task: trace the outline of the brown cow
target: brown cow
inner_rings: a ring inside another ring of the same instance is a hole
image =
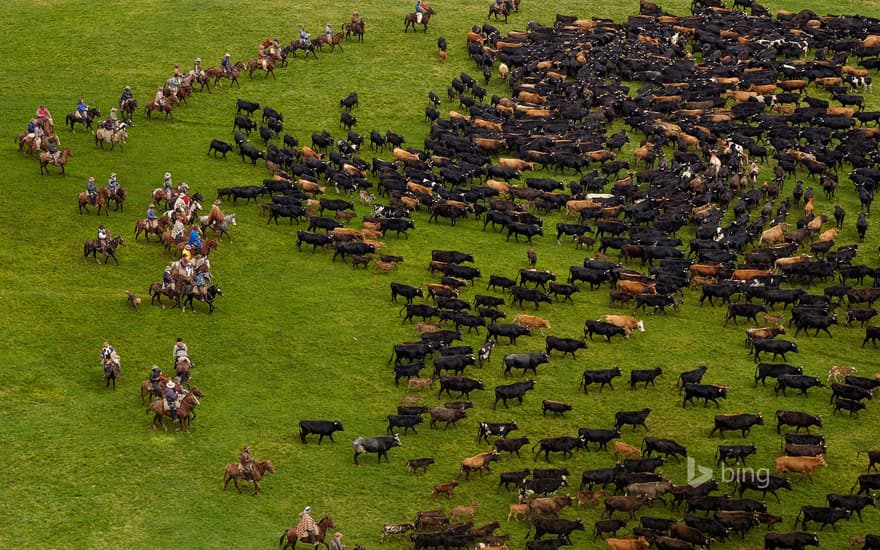
[[[815,79],[816,84],[824,88],[841,85],[843,81],[841,77],[820,77]]]
[[[479,506],[478,502],[473,502],[468,505],[461,505],[453,507],[451,511],[450,519],[453,521],[459,518],[473,518],[475,511]]]
[[[433,485],[432,499],[436,500],[437,496],[441,494],[445,494],[451,499],[453,491],[459,484],[458,480],[453,480],[452,482]]]
[[[475,137],[473,140],[477,148],[488,153],[493,154],[497,153],[507,148],[507,142],[503,139],[496,139]]]
[[[638,457],[643,456],[640,449],[621,441],[617,440],[614,443],[614,459],[617,461],[620,455],[631,457]]]
[[[765,84],[761,85],[757,84],[753,84],[749,86],[748,91],[754,92],[760,95],[767,95],[775,93],[776,88],[776,84]]]
[[[410,152],[396,146],[393,150],[393,155],[395,160],[408,164],[422,162],[418,155]]]
[[[643,163],[647,166],[648,164],[648,160],[653,151],[654,147],[654,143],[648,142],[643,145],[636,150],[634,154],[635,162],[636,166]]]
[[[509,192],[510,185],[506,182],[496,180],[492,179],[486,179],[486,186],[495,191],[501,195],[507,195]]]
[[[589,208],[601,208],[603,205],[597,202],[589,200],[570,200],[565,203],[566,209],[566,216],[570,216],[578,214],[583,210]]]
[[[590,161],[595,162],[603,162],[609,160],[615,159],[615,154],[611,151],[603,149],[591,151],[584,153],[584,154]]]
[[[770,277],[775,274],[769,270],[751,269],[735,269],[731,276],[731,280],[748,281],[760,277]]]
[[[303,146],[300,152],[301,158],[312,158],[321,159],[322,157],[321,153],[318,152],[308,146]]]
[[[411,192],[417,195],[423,195],[432,196],[432,190],[430,187],[416,183],[411,181],[407,181],[407,189]]]
[[[776,466],[775,473],[795,472],[799,473],[807,477],[812,481],[812,474],[814,469],[819,466],[829,467],[822,454],[814,457],[803,457],[783,456],[777,457],[775,461]]]
[[[503,132],[502,124],[477,117],[473,121],[474,126],[478,128],[482,128],[491,130],[499,132]]]
[[[839,229],[835,228],[831,228],[823,232],[819,236],[817,242],[821,242],[832,241],[837,237],[839,233]]]
[[[779,223],[767,230],[763,231],[759,243],[759,247],[765,243],[769,245],[773,245],[784,241],[785,237],[785,231],[788,227],[788,223]]]
[[[578,491],[577,500],[577,508],[579,509],[588,502],[594,504],[598,503],[600,498],[605,498],[605,493],[604,489],[595,489],[597,490],[586,491],[582,490]]]
[[[610,538],[606,539],[607,550],[641,550],[649,547],[651,543],[643,536],[641,536],[636,539],[626,539]]]
[[[614,511],[619,511],[628,512],[630,515],[630,519],[635,519],[635,512],[648,501],[645,499],[627,496],[612,496],[605,499],[605,508],[606,514],[610,519],[613,515]]]
[[[559,512],[564,508],[571,505],[573,501],[572,496],[551,496],[549,497],[541,497],[533,499],[528,503],[529,511],[529,519],[532,520],[539,516],[549,516],[557,517]]]
[[[492,451],[480,453],[476,455],[463,459],[460,464],[460,472],[458,478],[460,478],[462,474],[465,474],[467,480],[469,477],[469,473],[473,471],[479,471],[482,477],[483,472],[490,470],[489,466],[492,461],[497,461],[499,456],[497,450],[492,450]]]
[[[722,264],[693,264],[689,266],[689,271],[692,276],[715,277],[722,268]]]
[[[550,322],[537,316],[529,315],[522,313],[517,313],[514,318],[514,323],[523,326],[528,327],[531,329],[539,329],[543,336],[543,328],[550,329]]]
[[[837,365],[829,367],[828,376],[826,382],[834,378],[835,382],[840,382],[841,378],[854,374],[858,370],[854,367],[848,366],[835,366]]]
[[[538,105],[542,105],[547,102],[547,98],[539,94],[525,91],[521,90],[518,95],[519,100]]]
[[[852,118],[855,112],[854,108],[848,107],[830,107],[826,109],[826,115],[831,116],[841,116],[845,117]]]
[[[808,80],[798,79],[796,80],[789,80],[777,81],[777,86],[783,90],[787,92],[797,91],[802,90],[806,88],[808,84]]]
[[[797,256],[791,257],[786,257],[777,259],[774,263],[774,267],[777,271],[783,268],[798,263],[805,262],[809,261],[812,257],[811,255],[805,253]]]
[[[302,179],[298,179],[297,184],[303,192],[313,194],[323,194],[326,188],[320,186],[316,183],[308,180]]]
[[[628,294],[656,294],[657,292],[655,283],[643,283],[639,281],[625,280],[620,280],[618,283],[618,291]]]
[[[868,36],[862,40],[862,46],[866,48],[871,48],[880,47],[880,35],[873,34]]]
[[[433,378],[412,378],[408,380],[407,389],[408,393],[411,390],[416,391],[420,391],[433,385]]]
[[[622,328],[626,331],[627,338],[632,331],[637,330],[644,332],[645,330],[643,321],[630,316],[607,314],[598,319]]]
[[[728,90],[725,92],[725,96],[733,100],[737,103],[741,103],[749,101],[759,95],[758,93],[751,91]]]
[[[522,504],[509,504],[509,512],[507,520],[509,522],[512,516],[515,521],[525,520],[527,518],[529,510],[529,503]]]
[[[534,164],[530,162],[520,159],[514,158],[500,157],[498,160],[498,165],[505,167],[512,168],[521,172],[528,170],[534,170]]]
[[[718,84],[724,84],[736,86],[740,85],[740,79],[737,77],[714,77],[710,79],[710,80]]]

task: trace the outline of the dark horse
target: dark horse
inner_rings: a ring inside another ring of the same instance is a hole
[[[241,495],[241,488],[239,487],[238,480],[247,481],[251,481],[254,485],[254,490],[253,495],[259,494],[260,488],[259,483],[267,473],[276,473],[271,461],[254,461],[250,476],[246,476],[241,463],[230,463],[226,465],[224,472],[224,482],[223,489],[226,489],[230,480],[234,482],[235,487]]]
[[[124,202],[127,197],[127,192],[124,187],[118,186],[115,193],[111,192],[109,196],[109,200],[114,201],[115,205],[114,211],[124,211]]]
[[[365,24],[363,18],[355,22],[349,22],[344,24],[343,27],[345,30],[345,38],[349,39],[352,34],[358,37],[358,42],[363,42],[365,31]]]
[[[341,42],[345,35],[345,32],[341,31],[336,33],[329,37],[325,34],[320,35],[316,38],[315,42],[320,50],[323,51],[323,45],[327,44],[331,46],[331,52],[335,50],[335,47],[339,46],[341,51],[344,51]]]
[[[493,1],[490,5],[488,14],[487,18],[494,16],[497,22],[499,16],[503,17],[503,22],[508,22],[508,17],[511,11],[513,4],[511,1],[507,0],[499,4],[499,3]]]
[[[87,214],[89,213],[88,206],[90,204],[97,207],[97,214],[100,215],[101,208],[105,210],[105,215],[109,216],[109,210],[108,205],[111,194],[108,187],[101,187],[92,201],[87,192],[78,192],[78,199],[79,213],[82,214],[84,208]]]
[[[300,40],[293,40],[290,45],[286,50],[289,55],[296,57],[296,50],[300,49],[305,51],[305,58],[307,59],[310,53],[317,61],[316,48],[316,41],[310,41],[307,45],[303,44]]]
[[[105,359],[102,364],[104,376],[106,383],[106,387],[109,387],[112,381],[114,392],[115,390],[115,381],[120,375],[120,366],[118,360],[111,359]]]
[[[125,100],[121,105],[121,109],[125,116],[125,118],[132,118],[133,114],[138,106],[138,102],[134,98],[130,98]]]
[[[193,298],[204,302],[209,305],[209,314],[213,312],[214,308],[214,302],[217,296],[223,296],[222,290],[216,285],[212,285],[207,288],[203,294],[195,292],[195,285],[187,284],[184,288],[182,294],[181,294],[183,302],[182,308],[185,312],[186,304],[188,304],[193,312],[195,311],[193,305]]]
[[[88,129],[92,129],[92,123],[96,118],[101,116],[100,112],[97,108],[93,107],[87,110],[83,119],[78,116],[78,111],[72,111],[67,114],[66,119],[66,124],[70,126],[72,132],[74,131],[76,122],[82,124]]]
[[[116,258],[115,253],[116,248],[125,244],[124,238],[120,236],[112,239],[109,242],[105,243],[97,239],[91,239],[87,241],[84,246],[84,262],[87,261],[88,254],[92,254],[97,263],[100,263],[96,256],[98,252],[102,253],[105,258],[105,264],[108,264],[108,258],[113,258],[117,266],[119,265],[118,259]]]
[[[405,33],[410,26],[416,31],[416,24],[422,24],[424,28],[424,32],[426,33],[428,24],[432,15],[437,12],[432,8],[428,7],[422,14],[421,23],[418,22],[417,12],[412,12],[405,16]]]
[[[175,368],[176,375],[179,377],[181,383],[188,386],[191,379],[192,360],[187,356],[179,356],[176,361]]]
[[[177,287],[173,288],[164,288],[162,282],[155,282],[149,288],[149,293],[151,297],[151,302],[155,304],[156,303],[162,305],[164,310],[164,305],[161,301],[161,296],[165,296],[174,302],[178,308],[180,305],[180,294],[177,290]]]
[[[329,545],[325,541],[326,534],[329,529],[336,529],[336,524],[330,516],[324,516],[317,524],[317,531],[315,538],[314,548],[317,548],[320,543],[329,549]],[[283,544],[282,550],[289,548],[294,549],[298,541],[308,543],[308,537],[299,537],[296,526],[287,529],[281,536],[279,540],[279,545]],[[285,544],[285,536],[287,540]]]

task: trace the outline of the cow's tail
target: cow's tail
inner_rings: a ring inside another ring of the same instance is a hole
[[[799,519],[800,519],[804,512],[804,508],[802,506],[801,508],[795,519],[794,524],[794,528],[796,529]],[[803,520],[802,522],[802,527],[803,525]]]
[[[394,359],[396,350],[395,350],[394,346],[392,349],[392,353],[388,360],[386,364],[390,364],[393,359]]]

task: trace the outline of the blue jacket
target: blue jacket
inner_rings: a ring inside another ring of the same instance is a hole
[[[191,245],[195,245],[201,248],[201,241],[197,230],[193,229],[190,233],[188,244]]]
[[[165,397],[169,404],[172,404],[176,402],[177,398],[177,392],[172,388],[166,388]]]

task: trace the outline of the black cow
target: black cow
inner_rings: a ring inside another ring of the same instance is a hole
[[[603,282],[612,282],[612,275],[610,269],[593,268],[576,266],[569,267],[570,273],[568,283],[572,284],[578,281],[586,282],[590,284],[591,290],[595,290],[596,288],[600,287]]]
[[[497,408],[498,401],[502,401],[506,409],[507,407],[507,399],[517,399],[520,405],[522,404],[525,393],[530,390],[534,389],[535,381],[533,380],[529,380],[527,381],[514,383],[509,385],[501,385],[495,387],[495,400],[493,404],[493,409]]]
[[[717,408],[721,408],[717,400],[718,398],[727,398],[727,387],[708,384],[693,384],[689,383],[684,386],[685,393],[683,401],[683,408],[689,401],[692,402],[694,398],[704,398],[704,407],[707,407],[709,401],[715,402]]]
[[[562,301],[569,301],[573,306],[574,304],[572,297],[573,294],[581,291],[576,285],[551,282],[549,286],[548,294],[556,297],[558,302],[562,296]]]
[[[632,425],[634,432],[637,425],[642,425],[647,431],[649,430],[646,424],[646,420],[651,411],[651,408],[645,408],[639,411],[619,411],[615,413],[615,429],[619,430],[624,425]]]
[[[719,445],[716,454],[716,462],[718,466],[721,466],[722,462],[727,465],[729,460],[733,459],[734,463],[741,462],[744,467],[748,456],[757,453],[757,447],[754,445]]]
[[[860,322],[863,328],[878,312],[875,308],[869,308],[867,309],[849,309],[846,314],[846,326],[849,327],[854,320]]]
[[[833,414],[837,414],[840,410],[845,410],[849,411],[849,416],[852,417],[854,413],[857,417],[859,411],[865,409],[866,405],[860,401],[839,397],[838,397],[835,403]]]
[[[785,444],[783,451],[786,456],[806,456],[813,457],[827,453],[827,446],[824,444]]]
[[[477,311],[479,316],[484,319],[487,319],[491,322],[497,322],[498,320],[506,318],[506,314],[505,313],[493,308],[479,307]]]
[[[665,457],[649,457],[645,458],[630,458],[624,459],[623,465],[626,472],[652,472],[662,466],[665,461]]]
[[[739,532],[743,540],[747,532],[761,523],[755,513],[736,511],[716,511],[715,518],[724,528],[734,532]]]
[[[516,285],[516,281],[513,279],[501,276],[495,275],[490,275],[489,281],[487,287],[487,288],[494,288],[499,287],[508,290]]]
[[[387,454],[390,449],[397,446],[401,446],[401,442],[398,435],[390,436],[383,436],[372,438],[367,438],[361,437],[355,438],[352,442],[354,449],[354,463],[358,466],[358,456],[366,452],[377,453],[378,462],[381,463],[381,459],[384,455],[387,463],[389,460]]]
[[[777,423],[777,433],[781,433],[781,427],[784,425],[796,427],[796,434],[802,428],[806,428],[808,434],[810,426],[823,427],[821,417],[808,414],[803,412],[794,411],[776,410]]]
[[[777,502],[781,502],[776,491],[783,489],[793,491],[791,481],[785,478],[771,475],[765,476],[759,476],[750,471],[744,471],[737,476],[738,488],[738,493],[741,499],[746,489],[762,492],[762,499],[766,499],[766,494],[769,492],[777,498]]]
[[[877,506],[877,495],[848,495],[832,493],[826,495],[826,499],[830,507],[835,508],[841,508],[847,510],[851,513],[855,512],[859,517],[860,521],[862,521],[861,511],[868,506]]]
[[[240,154],[243,162],[246,156],[250,159],[253,165],[256,165],[256,161],[261,158],[265,158],[264,152],[252,145],[248,143],[241,143],[240,146]]]
[[[799,353],[797,343],[792,341],[773,339],[759,339],[753,340],[754,357],[755,363],[759,362],[761,352],[773,353],[773,359],[781,355],[783,360],[786,361],[785,354],[791,352]]]
[[[388,422],[387,433],[394,435],[392,428],[399,427],[404,427],[404,434],[406,434],[408,429],[412,429],[415,434],[416,432],[415,426],[423,422],[421,415],[387,415]]]
[[[545,416],[547,411],[553,412],[555,416],[563,416],[565,412],[573,410],[572,405],[558,401],[550,400],[542,400],[542,415]]]
[[[332,434],[336,431],[344,431],[343,425],[340,421],[318,420],[302,420],[299,422],[300,430],[300,439],[304,445],[306,442],[306,436],[309,434],[319,434],[319,446],[324,436],[328,436],[331,441],[334,441]]]
[[[738,292],[740,288],[739,285],[729,282],[721,282],[723,283],[703,285],[701,289],[700,305],[702,306],[704,301],[708,298],[710,305],[714,307],[714,298],[720,298],[722,302],[730,305],[730,300],[733,295]]]
[[[766,533],[764,539],[764,546],[766,550],[774,550],[778,548],[782,548],[796,550],[803,550],[808,546],[819,546],[819,540],[818,535],[814,533],[801,532],[776,533]]]
[[[305,209],[297,205],[277,204],[271,204],[269,213],[267,217],[267,224],[271,223],[274,220],[277,226],[279,218],[284,217],[289,218],[289,222],[292,226],[293,221],[296,220],[298,224],[300,218],[304,218],[307,214]]]
[[[412,343],[397,344],[393,346],[392,353],[388,361],[389,364],[393,359],[397,365],[404,361],[412,362],[423,361],[428,354],[432,351],[430,345],[424,342],[410,342]]]
[[[764,425],[764,421],[761,414],[757,414],[739,413],[740,414],[718,415],[714,417],[714,426],[709,435],[710,437],[718,430],[722,438],[724,437],[724,432],[731,430],[740,430],[742,433],[742,437],[746,437],[750,430],[755,425]]]
[[[546,283],[556,280],[556,275],[549,271],[544,271],[533,269],[520,269],[520,285],[525,286],[527,282],[534,282],[536,286],[541,286],[542,288],[546,288]]]
[[[679,394],[683,389],[685,384],[690,383],[700,383],[705,373],[708,369],[708,367],[702,364],[700,367],[681,373],[678,380],[677,385],[679,388]]]
[[[599,393],[606,384],[613,390],[612,379],[621,376],[621,371],[619,367],[616,366],[609,369],[601,369],[587,370],[583,372],[581,382],[579,387],[583,389],[584,393],[588,393],[588,385],[595,383],[599,383],[600,385]]]
[[[399,385],[399,380],[404,377],[408,380],[413,377],[418,377],[421,370],[426,366],[423,361],[411,363],[401,365],[394,365],[395,379],[395,385]]]
[[[518,424],[514,421],[497,423],[493,422],[480,422],[478,428],[477,444],[484,440],[489,443],[488,436],[496,436],[501,438],[505,438],[511,432],[519,429]]]
[[[649,437],[644,439],[642,446],[645,456],[651,456],[654,451],[660,454],[664,454],[666,458],[673,455],[679,463],[680,461],[679,454],[682,458],[687,456],[687,448],[673,440]]]
[[[507,240],[509,242],[509,236],[514,235],[516,241],[518,241],[518,236],[521,235],[525,236],[530,244],[532,244],[532,237],[536,235],[544,236],[542,227],[536,225],[520,222],[510,222],[507,226],[508,231]]]
[[[588,470],[583,471],[579,490],[583,490],[586,486],[589,491],[593,489],[594,485],[601,485],[603,489],[613,483],[616,474],[623,472],[623,466],[618,464],[613,467]]]
[[[864,494],[869,495],[871,491],[875,491],[880,490],[880,474],[862,474],[858,476],[856,483],[851,489],[851,494],[857,485],[861,488],[857,494],[860,495]]]
[[[443,370],[452,371],[456,374],[462,373],[467,366],[472,366],[476,364],[476,357],[472,354],[470,355],[451,355],[441,356],[434,359],[434,378],[438,378]]]
[[[797,317],[796,324],[797,327],[795,335],[796,337],[802,329],[808,334],[808,330],[812,328],[816,329],[814,336],[818,336],[819,331],[824,330],[831,338],[832,336],[828,328],[833,324],[838,324],[838,320],[836,315],[814,315],[806,314]]]
[[[759,381],[766,387],[765,380],[768,377],[778,379],[779,376],[786,375],[799,375],[803,373],[803,368],[799,366],[795,366],[783,363],[784,364],[766,363],[760,363],[756,365],[755,380],[755,387]]]
[[[518,353],[505,355],[503,359],[504,367],[503,375],[505,379],[512,369],[521,369],[524,375],[528,370],[532,370],[535,375],[537,375],[536,369],[539,365],[544,364],[549,362],[549,355],[545,352],[540,352],[536,353]]]
[[[870,378],[854,375],[847,375],[844,381],[846,384],[860,387],[867,390],[873,390],[880,387],[880,378]]]
[[[831,384],[832,394],[829,403],[833,403],[836,398],[841,397],[848,399],[860,401],[864,399],[873,399],[873,390],[863,388],[859,386],[834,382]]]
[[[776,385],[773,392],[778,395],[780,390],[786,396],[786,388],[799,389],[803,396],[807,396],[808,389],[812,387],[825,387],[819,378],[814,376],[807,376],[799,374],[786,374],[778,376]]]
[[[598,444],[597,450],[607,450],[607,444],[611,441],[620,437],[621,432],[620,432],[619,428],[611,429],[601,429],[579,428],[578,435],[587,444],[593,442],[599,443]],[[589,450],[588,446],[584,447]]]
[[[222,153],[222,158],[226,159],[226,154],[234,149],[233,145],[216,139],[212,139],[207,154],[211,154],[212,150],[216,159],[218,153]]]
[[[866,333],[863,341],[861,346],[863,349],[865,345],[869,340],[873,344],[876,349],[877,346],[876,341],[880,339],[880,326],[876,326],[868,325],[866,328]]]
[[[546,336],[546,354],[549,356],[552,350],[563,351],[563,359],[566,354],[571,354],[573,359],[575,357],[575,352],[579,349],[587,349],[587,344],[582,340],[550,336]]]
[[[408,238],[407,230],[416,228],[413,221],[409,219],[397,218],[381,218],[379,223],[381,231],[384,237],[387,231],[396,231],[398,238],[402,233],[404,237]]]
[[[426,304],[417,304],[407,303],[401,311],[406,311],[406,314],[403,319],[404,324],[409,319],[412,323],[412,319],[416,317],[420,318],[424,321],[434,317],[439,317],[440,313],[439,309],[433,306]]]
[[[516,453],[519,458],[520,454],[520,449],[525,445],[530,443],[529,437],[521,437],[519,438],[500,438],[495,441],[495,448],[499,453],[503,452]]]
[[[257,128],[257,123],[246,116],[236,116],[234,120],[233,130],[240,129],[245,131],[245,133],[250,134],[251,131]]]
[[[432,261],[436,261],[459,264],[465,262],[474,262],[473,254],[456,251],[440,250],[431,250],[431,257]]]
[[[571,545],[571,543],[568,538],[562,537],[557,537],[559,538],[540,540],[535,540],[527,541],[526,546],[526,550],[557,550],[563,546]]]
[[[743,303],[731,303],[728,307],[728,312],[724,324],[725,327],[729,320],[733,319],[735,326],[737,323],[737,317],[744,317],[748,319],[752,319],[757,326],[758,322],[756,317],[758,313],[767,311],[765,304],[752,304],[748,302]]]
[[[505,305],[505,301],[502,297],[484,295],[476,294],[474,301],[474,305],[478,307],[483,306],[492,308],[496,308]]]
[[[521,336],[531,336],[531,331],[529,328],[513,324],[501,323],[491,323],[487,325],[487,336],[486,341],[489,342],[491,340],[497,343],[499,337],[505,337],[509,338],[509,342],[512,346],[516,344],[516,339]]]
[[[647,307],[652,307],[655,314],[659,311],[665,314],[667,306],[671,306],[677,311],[683,302],[672,294],[637,294],[635,297],[636,304],[634,309],[641,309],[646,312]]]
[[[795,520],[794,525],[796,529],[799,518],[803,529],[807,529],[807,522],[811,521],[821,524],[820,530],[829,524],[837,531],[835,522],[846,519],[850,519],[851,514],[848,510],[830,507],[823,507],[806,505],[801,507],[800,511]]]
[[[632,390],[635,390],[637,383],[644,382],[644,388],[646,389],[649,383],[653,386],[655,386],[655,379],[662,374],[662,369],[659,367],[651,369],[636,369],[631,371],[630,385]]]
[[[584,337],[590,336],[589,337],[592,342],[592,336],[594,333],[604,337],[609,344],[612,336],[618,335],[626,337],[627,335],[625,329],[604,321],[591,320],[587,320],[584,327]]]
[[[504,472],[500,473],[500,478],[498,487],[495,493],[499,492],[502,485],[509,491],[509,485],[513,484],[518,488],[523,484],[530,473],[530,469],[525,469],[520,471]]]
[[[443,268],[444,275],[450,276],[471,281],[475,278],[481,277],[481,273],[479,269],[454,263],[447,263]]]
[[[533,449],[533,454],[538,447],[538,455],[543,452],[545,455],[545,460],[549,462],[549,453],[554,452],[563,452],[563,458],[567,458],[572,456],[572,450],[579,448],[584,448],[585,444],[583,440],[578,437],[564,436],[558,437],[541,439]]]
[[[415,297],[424,297],[422,289],[401,283],[393,282],[390,283],[391,291],[391,301],[396,303],[398,294],[406,298],[407,304],[411,304]]]
[[[241,112],[245,112],[249,117],[254,112],[260,108],[260,104],[257,102],[252,102],[240,99],[237,99],[236,106],[236,114],[240,114]]]
[[[326,251],[326,247],[332,243],[332,240],[326,234],[303,231],[297,231],[297,247],[300,251],[302,243],[311,244],[313,247],[313,254],[319,246]]]
[[[515,286],[510,289],[511,293],[511,304],[519,304],[521,308],[524,302],[533,302],[535,305],[535,310],[539,310],[539,303],[542,302],[553,304],[552,300],[548,294],[536,288],[530,288],[519,286]]]
[[[309,225],[307,230],[311,231],[315,229],[323,229],[328,232],[337,228],[342,227],[342,225],[339,221],[332,218],[313,216],[311,216]]]
[[[452,398],[452,391],[458,392],[463,396],[468,399],[471,391],[480,390],[485,390],[482,380],[476,380],[460,376],[440,376],[440,390],[438,394],[438,399],[444,391]]]
[[[563,539],[568,540],[572,532],[578,530],[584,531],[584,526],[582,520],[573,520],[558,518],[536,518],[533,523],[535,530],[534,540],[538,540],[545,534],[553,534],[557,535]]]
[[[438,422],[446,422],[446,425],[444,429],[448,429],[450,423],[454,428],[458,420],[467,418],[467,414],[465,410],[461,409],[446,407],[434,407],[429,410],[431,419],[429,425],[431,429],[435,429]]]

